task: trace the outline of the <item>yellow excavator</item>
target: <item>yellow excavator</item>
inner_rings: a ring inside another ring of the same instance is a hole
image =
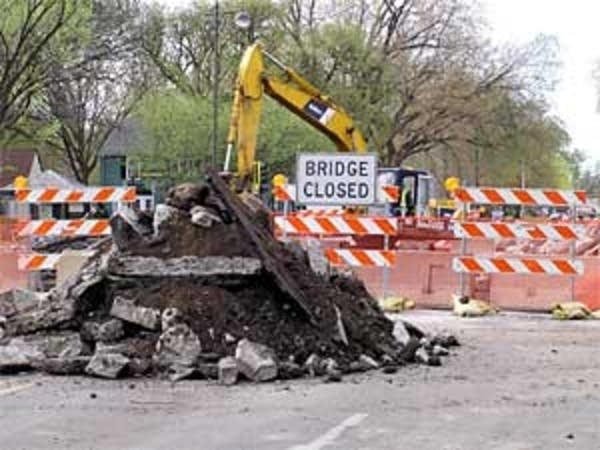
[[[236,82],[227,143],[227,148],[224,166],[224,174],[234,176],[236,191],[257,193],[261,182],[260,163],[256,161],[256,149],[262,106],[265,94],[269,96],[306,122],[331,139],[340,152],[367,152],[367,142],[349,114],[344,109],[293,69],[287,66],[265,50],[258,41],[247,48],[242,57]],[[415,206],[423,197],[419,192],[429,197],[429,185],[421,186],[431,178],[425,171],[396,168],[381,168],[379,172],[380,183],[397,185],[401,190],[408,189],[411,195],[410,203]],[[237,154],[237,169],[234,174],[229,171],[234,148]],[[279,73],[275,74],[265,69],[265,60],[273,64]]]
[[[367,148],[366,140],[356,126],[348,113],[295,71],[285,65],[272,55],[265,51],[261,43],[254,43],[245,52],[242,58],[236,83],[228,137],[224,171],[228,173],[234,146],[237,154],[237,171],[236,176],[238,184],[247,190],[257,173],[256,152],[257,138],[263,100],[265,94],[269,96],[331,139],[339,151],[350,152],[366,152]],[[266,58],[283,74],[279,76],[266,72],[264,63]]]

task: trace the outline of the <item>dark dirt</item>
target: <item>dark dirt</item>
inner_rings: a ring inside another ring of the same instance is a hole
[[[251,223],[263,252],[258,251],[256,240],[252,242],[245,227],[238,220],[205,228],[191,224],[187,210],[178,210],[160,225],[158,236],[137,235],[132,225],[117,238],[126,245],[111,256],[130,255],[170,258],[185,256],[242,256],[259,258],[266,251],[279,270],[285,272],[301,292],[315,323],[309,321],[305,312],[289,292],[285,291],[268,266],[258,276],[196,277],[153,276],[146,278],[120,278],[107,275],[79,292],[75,301],[76,319],[69,322],[71,329],[79,330],[85,321],[107,319],[113,299],[118,296],[133,300],[138,305],[162,310],[176,306],[183,314],[184,320],[198,336],[204,352],[224,356],[234,354],[238,339],[246,338],[272,347],[281,361],[289,361],[301,364],[313,353],[323,357],[332,357],[344,368],[364,354],[380,360],[386,354],[388,359],[402,363],[402,352],[392,335],[393,323],[387,319],[359,280],[338,275],[322,276],[311,271],[306,253],[291,250],[273,238],[262,211],[251,216]],[[126,324],[123,342],[126,356],[149,360],[158,333],[148,333],[136,325]],[[95,273],[100,259],[95,259],[86,270]],[[149,217],[140,217],[141,228],[148,229]],[[340,321],[348,341],[343,342]],[[181,201],[188,207],[191,201],[186,197]],[[85,275],[77,282],[85,286]],[[70,292],[78,290],[76,283]]]

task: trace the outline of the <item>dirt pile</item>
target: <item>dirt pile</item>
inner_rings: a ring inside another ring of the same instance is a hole
[[[113,240],[97,246],[94,255],[77,275],[44,296],[33,294],[22,310],[4,308],[8,313],[0,321],[0,337],[6,346],[0,348],[0,371],[22,370],[26,365],[53,373],[83,373],[108,378],[157,374],[176,380],[189,377],[218,378],[226,385],[235,382],[240,374],[255,381],[311,375],[325,375],[334,382],[342,373],[384,367],[390,371],[403,364],[416,361],[436,366],[448,346],[457,344],[451,337],[428,337],[414,327],[389,321],[358,279],[335,273],[319,275],[312,271],[308,254],[297,243],[283,244],[274,240],[266,228],[264,214],[251,212],[218,181],[209,186],[185,185],[171,191],[167,205],[159,205],[153,216],[122,210],[111,218]],[[0,303],[11,300],[6,295]]]

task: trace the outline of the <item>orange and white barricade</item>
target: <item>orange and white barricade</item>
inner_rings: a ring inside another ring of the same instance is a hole
[[[272,192],[275,200],[281,202],[291,202],[296,200],[296,189],[295,185],[287,184],[280,186],[275,186]]]
[[[26,203],[44,204],[49,203],[132,203],[136,201],[137,195],[135,187],[90,187],[79,189],[61,189],[49,187],[38,189],[29,189],[17,190],[15,194],[17,202]]]
[[[393,185],[378,185],[377,198],[380,203],[398,203],[400,200],[400,194],[401,194],[399,186]]]
[[[554,275],[583,275],[583,263],[580,261],[575,261],[568,259],[538,258],[504,258],[472,257],[462,256],[454,258],[453,263],[454,272],[479,274],[486,273],[511,274],[531,274]]]
[[[60,254],[26,254],[22,255],[19,255],[18,262],[18,269],[21,271],[34,271],[51,270],[55,270],[61,256]]]
[[[510,274],[570,276],[572,281],[571,296],[574,297],[574,277],[584,273],[584,263],[575,259],[575,242],[585,236],[584,226],[573,223],[534,223],[514,222],[510,223],[465,221],[454,223],[454,235],[462,240],[461,255],[453,259],[453,271],[460,273],[460,285],[461,295],[465,294],[465,274]],[[587,198],[585,191],[571,191],[551,189],[523,189],[466,187],[457,189],[454,193],[455,199],[463,204],[463,210],[470,203],[478,203],[500,205],[535,206],[558,206],[575,208],[586,204]],[[571,241],[571,252],[569,258],[505,257],[484,257],[479,255],[467,256],[467,241],[471,239],[488,239],[492,240],[511,239]]]
[[[327,248],[324,253],[326,258],[331,265],[338,266],[367,267],[391,267],[395,265],[396,259],[396,251],[376,250],[342,249]]]
[[[494,240],[505,239],[555,240],[575,240],[582,239],[585,234],[585,226],[574,224],[558,224],[550,223],[546,224],[532,223],[511,223],[489,222],[458,222],[454,224],[454,232],[456,237],[470,239],[490,239]]]
[[[87,220],[80,219],[70,220],[61,220],[47,219],[45,220],[32,220],[22,225],[18,231],[18,237],[38,237],[59,236],[63,237],[78,236],[106,236],[111,234],[110,224],[108,219]]]
[[[454,190],[454,197],[456,201],[463,203],[476,203],[500,205],[546,206],[581,206],[587,204],[587,195],[585,191],[571,191],[552,189],[529,189],[507,188],[475,187],[462,187]]]
[[[346,234],[350,235],[359,234],[363,235],[367,234],[378,235],[395,235],[398,230],[398,221],[394,218],[376,217],[340,216],[326,217],[276,216],[274,221],[276,229],[281,231],[287,235],[342,235]]]

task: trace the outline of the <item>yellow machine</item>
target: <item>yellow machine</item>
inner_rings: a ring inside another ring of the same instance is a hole
[[[255,162],[258,131],[264,93],[268,95],[330,138],[336,145],[339,151],[347,151],[366,152],[367,146],[366,141],[347,112],[292,69],[286,66],[263,49],[261,43],[255,43],[246,50],[241,61],[235,89],[234,101],[231,116],[226,157],[224,167],[225,173],[229,172],[230,161],[234,146],[237,151],[237,180],[245,190],[256,183],[256,176],[260,174],[260,169]],[[265,71],[264,62],[265,57],[281,72],[281,76],[271,74]]]
[[[258,193],[261,183],[261,165],[256,160],[256,147],[263,100],[265,94],[269,96],[316,129],[330,138],[340,152],[367,152],[367,144],[363,135],[357,128],[351,116],[339,105],[291,68],[285,65],[272,55],[265,51],[260,43],[255,43],[246,49],[242,57],[236,82],[228,136],[224,172],[229,175],[232,155],[235,148],[237,155],[237,168],[234,172],[237,190]],[[385,177],[391,183],[403,189],[408,180],[411,187],[412,204],[416,205],[421,198],[420,189],[428,197],[431,188],[418,185],[422,177],[431,178],[426,172],[397,168],[381,168],[378,177]],[[266,70],[265,61],[271,62],[276,71]],[[453,189],[458,179],[450,179]]]

